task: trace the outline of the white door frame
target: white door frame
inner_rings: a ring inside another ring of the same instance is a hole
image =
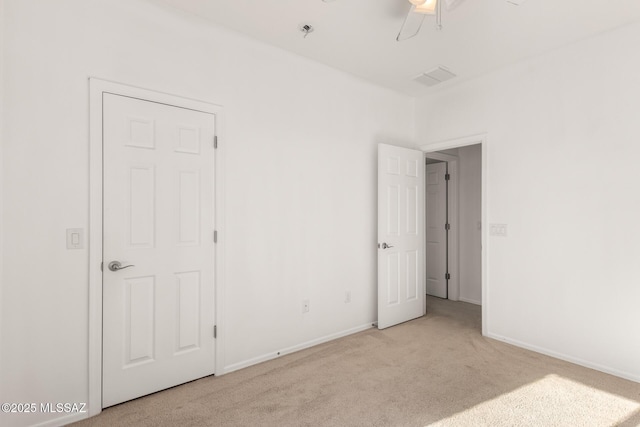
[[[217,328],[215,372],[219,375],[223,374],[224,360],[224,313],[223,309],[224,291],[224,211],[223,207],[224,195],[224,163],[223,112],[222,107],[214,104],[95,78],[89,78],[89,141],[90,147],[89,217],[89,229],[88,233],[89,249],[89,319],[88,330],[89,334],[88,363],[89,374],[88,395],[88,416],[98,415],[102,409],[102,277],[101,264],[103,260],[103,233],[102,229],[103,219],[103,109],[102,96],[105,92],[215,114],[215,131],[219,141],[215,159],[215,211],[218,240],[215,250],[216,267],[215,272],[215,316]]]
[[[458,228],[459,224],[458,207],[459,200],[458,199],[458,157],[453,155],[431,152],[426,152],[424,157],[429,159],[440,160],[448,163],[448,172],[450,175],[447,198],[448,217],[447,219],[451,226],[448,237],[448,270],[452,278],[448,280],[448,299],[458,302],[460,293],[459,288],[459,239]]]
[[[488,185],[487,181],[488,173],[488,135],[484,133],[430,143],[420,144],[418,148],[425,152],[425,157],[434,158],[443,154],[433,152],[444,150],[478,144],[482,145],[482,169],[481,174],[482,178],[481,189],[481,236],[482,258],[481,262],[482,274],[481,280],[482,302],[481,310],[482,314],[482,334],[486,336],[488,332],[489,312],[489,308],[488,289],[490,285],[487,280],[488,276],[488,255],[489,249],[488,228],[486,223],[488,216]],[[456,257],[458,247],[457,238],[458,238],[456,233]],[[456,186],[456,195],[455,197],[457,205],[457,183]],[[458,293],[457,297],[459,297],[459,282],[458,285]]]

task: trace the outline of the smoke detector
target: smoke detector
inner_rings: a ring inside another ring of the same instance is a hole
[[[299,31],[300,31],[304,34],[304,38],[306,38],[310,33],[314,31],[314,27],[308,24],[303,24],[299,26]]]

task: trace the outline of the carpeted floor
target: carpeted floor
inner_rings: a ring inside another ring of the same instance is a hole
[[[480,307],[464,303],[428,298],[428,313],[425,317],[381,331],[372,329],[219,377],[210,377],[106,409],[100,415],[76,424],[80,426],[448,426],[640,426],[640,384],[625,380],[482,337],[480,331]]]

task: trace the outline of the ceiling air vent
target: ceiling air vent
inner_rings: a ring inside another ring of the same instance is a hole
[[[414,79],[416,81],[427,86],[433,86],[453,78],[457,76],[448,70],[442,67],[438,67],[434,69],[424,73]]]

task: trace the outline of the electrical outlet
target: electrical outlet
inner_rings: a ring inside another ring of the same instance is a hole
[[[346,290],[345,293],[345,297],[344,302],[346,303],[350,303],[351,301],[351,292],[350,290]]]
[[[310,310],[310,303],[308,299],[304,299],[302,302],[302,313],[308,313]]]

